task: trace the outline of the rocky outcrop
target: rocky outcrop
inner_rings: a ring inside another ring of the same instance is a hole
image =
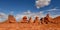
[[[55,23],[60,23],[60,16],[56,17],[53,19],[54,24]]]
[[[9,15],[7,21],[5,22],[10,23],[15,23],[16,21],[16,20],[13,15]]]
[[[35,23],[40,23],[40,20],[38,16],[36,16],[34,22]]]
[[[30,17],[28,23],[33,23],[33,21],[32,17]]]
[[[30,16],[29,20],[27,20],[27,16],[24,16],[21,21],[22,22],[16,23],[15,24],[16,21],[13,15],[9,15],[7,21],[3,23],[0,24],[0,30],[60,30],[60,16],[59,16],[55,18],[51,18],[48,13],[46,16],[46,17],[40,19],[38,18],[40,17],[36,16],[34,21],[32,23],[32,18]],[[55,23],[57,24],[52,24]],[[6,24],[6,22],[7,22],[7,23]],[[52,23],[51,24],[51,22],[52,22]],[[4,23],[5,23],[5,24],[4,25]],[[40,25],[40,23],[41,23],[41,24]],[[45,24],[44,25],[44,23],[45,23]],[[59,23],[59,24],[58,25],[58,23]],[[47,25],[46,26],[46,24],[47,24]]]
[[[40,20],[42,25],[43,23],[44,25],[44,18],[41,18]]]
[[[21,23],[27,23],[28,22],[27,17],[28,16],[24,16],[21,21]]]
[[[44,22],[47,24],[52,21],[52,19],[48,13],[45,18],[44,16]]]

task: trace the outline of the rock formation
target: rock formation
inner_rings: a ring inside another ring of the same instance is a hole
[[[44,25],[44,18],[41,18],[40,20],[42,25],[43,23]]]
[[[40,23],[40,20],[38,16],[36,16],[34,22],[35,23]]]
[[[24,16],[21,21],[21,23],[27,23],[28,22],[27,17],[28,16]]]
[[[43,18],[39,19],[38,15],[37,17],[36,15],[34,22],[32,24],[32,18],[30,16],[29,20],[27,20],[27,16],[25,16],[23,17],[21,22],[17,23],[15,23],[16,21],[13,15],[9,15],[8,18],[7,22],[6,20],[7,23],[3,24],[5,23],[1,23],[0,26],[0,30],[60,30],[60,16],[57,17],[52,19],[49,15],[48,13],[47,16]],[[51,23],[49,22],[53,22],[54,23]],[[42,23],[47,23],[45,24]],[[57,24],[52,24],[55,23]],[[41,25],[40,23],[41,21]],[[48,25],[48,23],[49,23],[49,24]],[[47,24],[47,25],[46,26],[46,24]]]
[[[53,20],[54,23],[60,23],[60,16],[59,16],[55,18]]]
[[[30,16],[28,23],[33,23],[33,21],[31,17]]]
[[[16,21],[16,20],[13,15],[9,15],[8,18],[7,23],[15,23]]]
[[[44,16],[44,21],[46,24],[50,22],[51,20],[52,22],[52,19],[49,15],[48,13],[45,18]]]

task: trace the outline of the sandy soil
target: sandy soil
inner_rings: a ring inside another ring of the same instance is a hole
[[[9,23],[5,24],[7,23],[4,23],[0,24],[0,30],[60,30],[60,24],[40,24],[28,23]]]

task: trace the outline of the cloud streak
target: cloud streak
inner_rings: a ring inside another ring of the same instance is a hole
[[[60,9],[55,8],[47,10],[48,11],[55,11],[60,10]]]

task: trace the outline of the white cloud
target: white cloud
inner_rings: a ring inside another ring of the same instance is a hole
[[[38,0],[34,3],[36,3],[36,7],[39,8],[46,6],[48,6],[50,4],[51,0]]]
[[[0,12],[0,22],[2,22],[6,20],[7,20],[8,15],[4,13]]]

